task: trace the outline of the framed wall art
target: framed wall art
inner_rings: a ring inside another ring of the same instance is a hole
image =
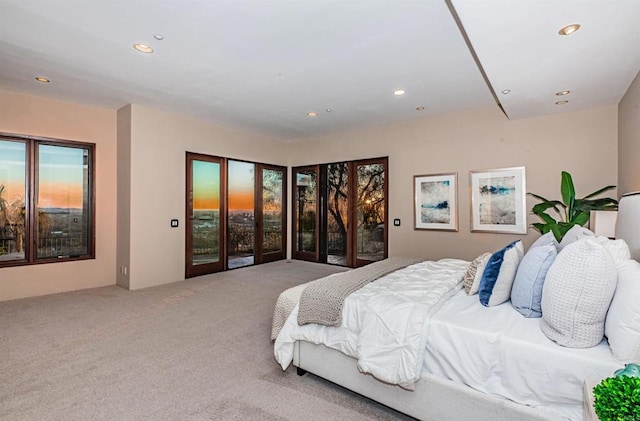
[[[414,229],[458,231],[457,196],[457,173],[448,173],[446,174],[420,175],[414,176]]]
[[[507,168],[470,172],[471,208],[471,232],[511,233],[520,234],[526,234],[527,229],[526,214],[526,198],[525,167]]]

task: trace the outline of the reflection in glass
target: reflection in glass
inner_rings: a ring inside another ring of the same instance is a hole
[[[24,242],[26,233],[25,228],[26,167],[26,143],[1,140],[0,145],[0,261],[20,260],[25,258],[25,251]]]
[[[347,266],[347,234],[348,212],[348,169],[349,167],[347,163],[337,163],[327,165],[327,182],[328,186],[327,209],[327,263],[335,264]]]
[[[90,253],[90,190],[89,179],[90,167],[89,150],[85,148],[47,145],[40,144],[38,149],[37,207],[36,258],[44,258],[86,255]]]
[[[296,180],[297,220],[297,239],[297,251],[315,253],[316,251],[316,220],[317,204],[316,200],[317,194],[317,174],[315,170],[308,170],[306,171],[301,171],[296,174]]]
[[[192,207],[191,223],[192,227],[192,265],[206,264],[220,261],[220,163],[192,160],[192,188],[191,195]]]
[[[255,205],[255,164],[252,163],[228,160],[228,241],[228,265],[230,269],[254,264],[255,224],[255,217],[254,213]]]
[[[384,233],[385,211],[385,193],[384,188],[385,180],[384,176],[385,172],[384,164],[375,164],[357,165],[357,203],[358,209],[357,213],[358,217],[357,224],[357,258],[361,260],[375,261],[384,259]]]
[[[282,236],[283,228],[282,224],[283,186],[283,172],[278,170],[263,169],[263,187],[263,219],[264,222],[263,253],[282,251]]]

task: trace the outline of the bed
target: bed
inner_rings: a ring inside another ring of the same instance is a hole
[[[616,231],[628,248],[627,255],[613,260],[614,283],[623,294],[614,294],[608,301],[606,331],[610,336],[589,347],[559,346],[563,339],[550,340],[555,326],[541,318],[523,317],[509,301],[488,307],[481,304],[478,295],[468,295],[462,286],[462,279],[469,270],[470,262],[453,259],[417,263],[381,276],[352,293],[345,299],[340,324],[332,326],[312,323],[298,325],[300,295],[307,289],[301,285],[280,295],[288,310],[274,317],[274,355],[284,369],[292,362],[300,374],[310,372],[418,419],[429,420],[486,420],[507,419],[530,420],[583,420],[583,383],[608,377],[627,362],[637,362],[640,344],[639,308],[628,309],[640,296],[640,237],[640,194],[629,194],[621,198]],[[424,305],[422,298],[415,299],[416,291],[431,288],[428,274],[434,272],[452,285],[436,297],[433,304]],[[405,281],[410,285],[418,285],[409,306],[402,302],[391,310],[385,303],[398,299],[393,291],[396,285]],[[390,330],[401,333],[400,337],[387,338],[371,352],[363,345],[377,337],[387,337]],[[552,297],[546,297],[547,311],[542,314],[553,314]],[[567,257],[576,245],[557,255],[556,261]],[[374,308],[373,315],[363,315],[361,306]],[[392,312],[402,320],[386,319],[385,312]],[[636,280],[621,285],[620,276]],[[412,332],[407,332],[401,323],[412,326]],[[409,307],[404,316],[398,308]],[[544,333],[540,326],[546,323],[548,328]],[[376,299],[383,304],[376,310]],[[594,243],[593,238],[579,243]],[[399,348],[392,348],[393,343],[400,344]],[[562,276],[557,269],[553,276]]]

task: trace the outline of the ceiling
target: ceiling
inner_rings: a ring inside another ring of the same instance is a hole
[[[0,0],[0,89],[116,109],[130,102],[185,115],[226,126],[236,127],[288,141],[389,124],[468,109],[499,104],[511,120],[617,104],[640,69],[640,0],[209,0]],[[560,27],[577,22],[582,28],[571,36],[558,35]],[[132,49],[134,42],[150,45],[156,51],[145,55]],[[572,92],[562,98],[554,94],[564,89]],[[37,75],[51,80],[48,84],[36,82]],[[401,96],[392,95],[400,87],[407,92]],[[318,112],[317,117],[307,117],[309,111]]]

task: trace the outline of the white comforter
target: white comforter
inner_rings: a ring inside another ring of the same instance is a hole
[[[347,297],[344,304],[341,327],[329,327],[313,324],[301,326],[297,324],[298,306],[294,309],[275,341],[274,350],[275,358],[285,370],[293,360],[293,344],[297,339],[325,345],[357,359],[359,371],[369,373],[385,383],[397,384],[408,389],[413,389],[414,383],[420,378],[428,334],[429,318],[447,299],[462,287],[461,280],[470,262],[456,259],[443,259],[436,262],[430,261],[419,263],[389,274],[369,284]]]

